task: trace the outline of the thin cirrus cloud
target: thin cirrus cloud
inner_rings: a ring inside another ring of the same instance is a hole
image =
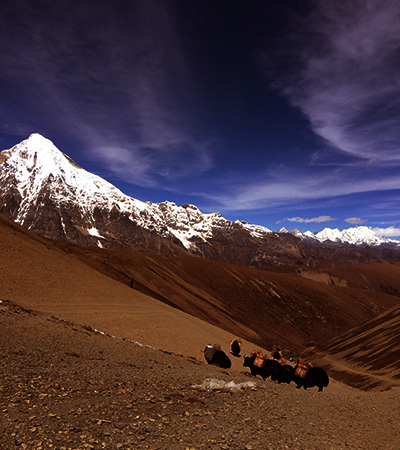
[[[135,19],[135,30],[132,34],[127,30],[118,31],[111,25],[108,36],[96,37],[102,39],[109,56],[109,69],[103,72],[104,83],[107,87],[110,77],[116,80],[111,105],[117,98],[121,101],[115,105],[116,117],[111,117],[114,111],[107,105],[102,107],[100,99],[96,99],[103,117],[94,117],[94,125],[104,124],[102,135],[89,134],[88,145],[92,150],[115,175],[124,180],[134,180],[135,184],[150,187],[197,173],[207,171],[213,164],[212,153],[206,144],[195,139],[187,126],[188,119],[186,99],[190,98],[191,84],[180,48],[180,44],[171,15],[163,2],[148,3],[139,1]],[[116,159],[105,145],[97,145],[100,138],[121,153]],[[111,37],[115,33],[120,33],[118,40],[118,49],[114,48]]]
[[[315,200],[357,194],[399,189],[398,172],[400,164],[398,116],[400,112],[400,87],[398,80],[399,62],[397,56],[400,46],[400,9],[396,0],[386,0],[384,7],[378,0],[342,2],[315,2],[315,9],[307,16],[301,15],[286,37],[279,36],[279,41],[264,42],[265,48],[259,54],[268,82],[307,117],[313,131],[325,141],[324,152],[308,152],[304,149],[304,160],[293,165],[287,159],[283,170],[277,169],[275,173],[255,176],[230,195],[222,194],[216,199],[228,209],[249,209],[293,204],[300,199]],[[283,67],[282,61],[292,62]]]
[[[313,130],[335,149],[369,161],[394,161],[400,165],[399,147],[400,129],[397,125],[400,108],[400,86],[398,82],[399,61],[397,57],[400,46],[400,9],[397,0],[388,0],[384,2],[359,0],[350,2],[316,2],[316,10],[301,24],[312,31],[311,39],[298,40],[301,46],[292,45],[287,47],[283,44],[282,50],[287,57],[291,57],[298,62],[297,67],[291,67],[290,73],[284,73],[279,81],[274,81],[275,86],[297,107],[308,117]],[[317,37],[319,44],[315,45]]]
[[[381,191],[398,189],[398,175],[380,171],[379,176],[372,180],[371,175],[368,171],[363,172],[358,170],[356,175],[354,166],[350,165],[339,170],[327,168],[323,171],[319,168],[305,167],[277,168],[266,171],[259,177],[251,182],[233,185],[229,193],[223,192],[209,196],[224,210],[254,210],[264,208],[271,208],[282,205],[296,207],[299,201],[317,201],[323,206],[329,198],[341,198],[341,202],[344,206],[349,200],[343,198],[349,195],[370,193],[374,190]],[[383,202],[380,197],[377,204]]]
[[[350,224],[356,225],[358,224],[362,224],[366,222],[366,221],[367,220],[356,217],[352,217],[350,218],[346,218],[345,221],[346,222]]]
[[[294,217],[290,218],[286,218],[285,220],[290,222],[305,223],[321,223],[328,222],[336,220],[336,219],[330,216],[318,216],[320,217],[308,218]]]
[[[155,0],[151,2],[141,1],[133,3],[126,11],[100,1],[99,8],[89,9],[83,4],[76,8],[73,15],[54,5],[47,5],[48,20],[42,20],[39,9],[25,4],[20,4],[21,11],[14,19],[12,35],[4,33],[3,69],[6,77],[19,84],[22,95],[30,104],[23,107],[41,112],[34,114],[27,121],[25,128],[37,131],[33,117],[47,118],[86,145],[88,157],[97,158],[99,163],[116,177],[147,187],[162,185],[172,180],[209,170],[213,165],[213,153],[207,143],[196,138],[188,125],[190,118],[188,103],[193,87],[182,53],[180,40],[175,28],[174,17],[165,2]],[[11,122],[13,117],[8,109],[7,119]],[[105,21],[105,8],[109,9]]]

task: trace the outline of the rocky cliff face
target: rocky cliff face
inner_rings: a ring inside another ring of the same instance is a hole
[[[131,198],[103,179],[86,171],[55,147],[52,142],[37,134],[33,135],[13,148],[0,153],[0,212],[34,232],[52,239],[70,242],[79,245],[106,247],[119,246],[141,251],[150,251],[168,255],[187,252],[214,260],[257,267],[283,265],[309,265],[346,263],[349,251],[335,255],[336,261],[332,261],[332,255],[338,252],[338,243],[332,252],[332,243],[328,246],[310,235],[296,236],[287,232],[275,233],[267,228],[240,221],[230,222],[218,214],[203,214],[196,206],[187,204],[180,206],[170,202],[155,204]],[[380,251],[363,249],[351,254],[350,259],[362,262],[382,258]],[[398,260],[400,253],[389,251],[389,259]]]

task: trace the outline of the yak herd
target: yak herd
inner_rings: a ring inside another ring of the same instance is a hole
[[[299,360],[293,365],[286,362],[283,358],[279,348],[278,348],[269,356],[264,356],[259,352],[254,351],[248,356],[244,356],[243,366],[249,368],[253,376],[261,376],[262,380],[270,379],[278,383],[285,383],[289,384],[293,381],[298,389],[302,387],[305,389],[314,387],[318,387],[318,392],[322,392],[324,387],[327,387],[329,383],[329,378],[325,370],[320,367],[315,367],[310,363],[305,361]],[[207,363],[217,365],[223,369],[227,369],[231,367],[231,361],[227,354],[222,350],[219,344],[209,345],[204,348],[204,355]],[[241,343],[240,339],[236,339],[231,341],[230,345],[231,349],[231,354],[236,357],[240,357]]]

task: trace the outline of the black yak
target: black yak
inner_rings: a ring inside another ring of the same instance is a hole
[[[293,377],[294,369],[291,365],[287,364],[281,364],[280,371],[279,369],[278,382],[281,383],[285,383],[290,384],[290,381],[291,383]]]
[[[296,384],[296,386],[299,390],[302,386],[306,390],[307,388],[318,387],[318,392],[322,392],[324,387],[327,387],[329,383],[329,378],[326,372],[323,368],[319,367],[309,367],[307,370],[305,375],[301,376],[299,374],[299,370],[295,370],[299,367],[297,365],[293,372],[292,379]]]
[[[239,339],[235,339],[230,342],[231,350],[231,354],[236,357],[240,357],[239,356],[241,349],[241,340]]]
[[[271,359],[264,359],[263,363],[259,366],[260,365],[255,364],[257,355],[254,353],[249,357],[245,356],[243,364],[244,367],[249,367],[251,372],[252,376],[260,375],[264,380],[270,377],[274,381],[279,381],[279,374],[281,369],[281,365],[278,361]]]
[[[214,344],[214,346],[210,345],[207,345],[204,350],[204,355],[206,360],[208,364],[218,365],[222,368],[227,369],[231,367],[231,362],[229,358],[224,351],[222,351],[219,344]]]

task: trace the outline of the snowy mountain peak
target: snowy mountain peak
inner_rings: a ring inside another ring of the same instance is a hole
[[[387,243],[396,243],[396,241],[378,236],[371,227],[363,226],[358,226],[343,230],[326,228],[320,232],[315,234],[315,236],[319,241],[323,242],[327,240],[334,242],[345,243],[353,245],[364,245],[375,246]]]
[[[271,244],[284,247],[289,233],[304,242],[300,245],[316,245],[320,242],[330,241],[339,245],[343,244],[377,246],[395,241],[379,238],[369,227],[357,227],[342,231],[327,228],[319,233],[303,232],[296,229],[289,231],[282,228],[276,235],[268,228],[239,220],[233,222],[226,219],[217,212],[204,215],[195,205],[187,203],[181,206],[169,201],[159,203],[143,202],[126,195],[106,180],[83,169],[62,152],[49,140],[38,134],[33,135],[11,149],[0,152],[0,212],[35,232],[53,239],[70,241],[76,244],[95,245],[103,247],[120,246],[144,250],[150,249],[168,254],[185,249],[197,255],[230,262],[260,265],[267,261],[271,264],[286,264],[287,260],[282,258],[282,248],[278,252],[278,256],[271,255]],[[291,237],[289,258],[293,258],[293,241]]]
[[[39,134],[35,133],[30,135],[29,138],[23,141],[9,150],[5,151],[10,159],[17,158],[24,160],[27,168],[32,169],[36,167],[40,168],[44,172],[49,173],[63,166],[67,161],[77,168],[81,168],[68,157],[58,150],[56,146],[48,139]]]
[[[70,175],[72,178],[77,171],[85,172],[68,157],[58,150],[52,142],[39,134],[32,134],[30,137],[12,148],[1,153],[6,158],[9,168],[19,166],[16,175],[21,184],[25,184],[34,178],[37,181],[46,179],[50,176],[61,175]]]
[[[303,238],[303,233],[298,229],[296,228],[294,228],[290,230],[289,233],[294,236],[299,238]]]
[[[64,204],[69,201],[78,204],[81,210],[92,211],[95,206],[111,208],[115,202],[121,206],[131,202],[137,209],[144,209],[146,205],[141,202],[130,198],[104,179],[83,169],[71,159],[63,153],[49,140],[38,134],[32,134],[28,139],[23,141],[9,150],[6,150],[0,154],[4,154],[3,175],[12,174],[22,199],[17,216],[14,220],[23,225],[31,206],[37,204],[38,197],[46,190],[51,198],[57,203]]]
[[[20,199],[13,212],[8,214],[16,221],[32,229],[40,228],[42,216],[48,214],[44,209],[44,205],[52,205],[60,216],[56,218],[61,225],[60,238],[68,233],[80,236],[77,232],[97,239],[97,245],[102,245],[108,239],[122,239],[115,234],[112,220],[123,221],[127,230],[132,227],[140,227],[179,243],[189,250],[196,247],[195,242],[205,242],[213,237],[215,233],[236,226],[250,236],[258,236],[271,232],[266,228],[253,225],[229,222],[218,213],[204,214],[195,206],[188,203],[178,207],[175,203],[166,201],[158,204],[140,201],[126,195],[104,179],[83,169],[62,152],[49,140],[38,134],[32,134],[28,139],[0,154],[0,181],[7,186],[16,186]],[[53,227],[56,225],[47,223],[45,227]],[[7,211],[7,203],[2,210]]]
[[[281,228],[277,233],[289,233],[298,238],[304,240],[316,240],[322,243],[326,242],[330,242],[338,244],[362,246],[379,246],[385,244],[389,244],[400,245],[398,241],[378,236],[371,227],[361,226],[357,226],[352,228],[342,230],[336,229],[326,228],[319,232],[315,233],[310,231],[302,232],[295,228],[288,232],[285,228]]]

